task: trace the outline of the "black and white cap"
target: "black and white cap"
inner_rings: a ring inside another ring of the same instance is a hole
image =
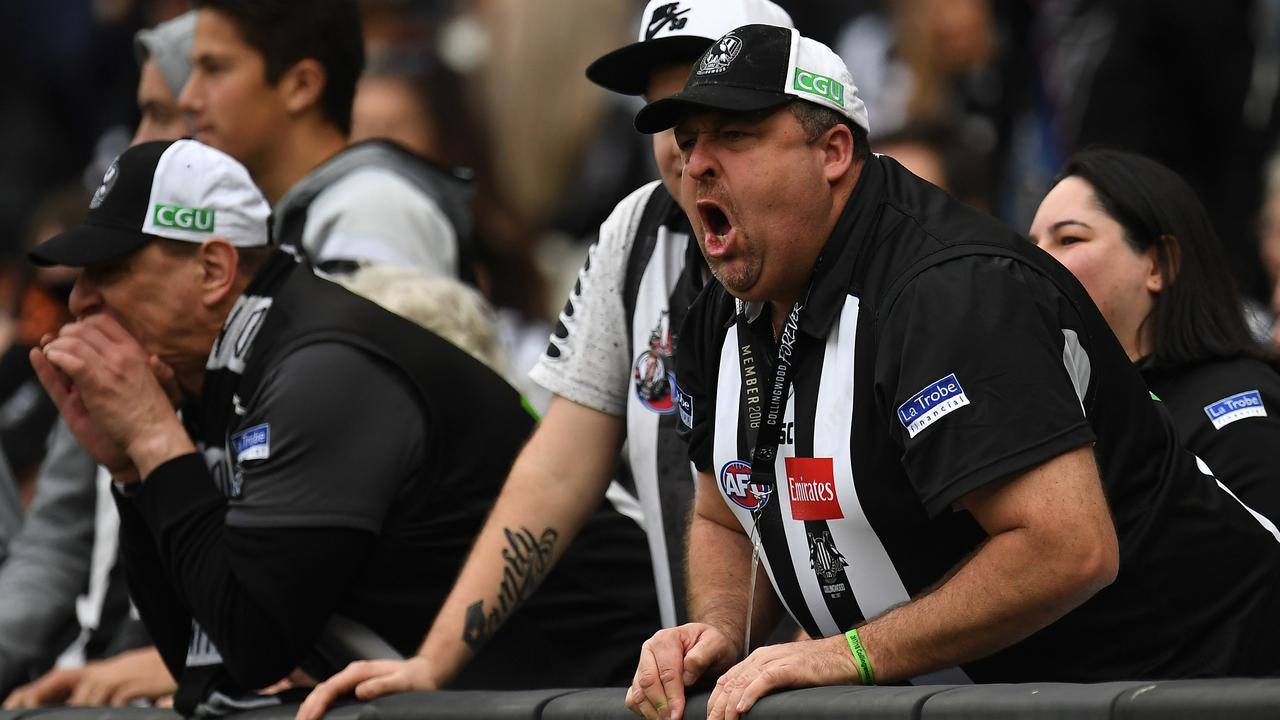
[[[244,166],[227,154],[191,139],[145,143],[127,149],[113,162],[93,196],[85,220],[80,225],[38,245],[28,255],[36,265],[87,266],[117,258],[144,246],[156,237],[199,243],[215,238],[223,239],[238,247],[258,247],[270,245],[269,225],[270,207]]]
[[[798,99],[831,108],[865,130],[869,130],[866,108],[843,61],[828,47],[814,40],[800,36],[798,30],[767,25],[754,24],[736,28],[716,41],[697,61],[683,91],[672,96],[650,103],[636,115],[635,127],[643,133],[656,133],[675,126],[686,111],[693,109],[751,112],[777,107]]]
[[[601,56],[587,68],[586,75],[593,82],[605,88],[622,94],[639,95],[644,93],[652,73],[664,65],[691,61],[699,57],[713,41],[734,28],[749,24],[767,24],[790,28],[795,24],[786,11],[769,0],[649,0],[641,20],[638,41]]]

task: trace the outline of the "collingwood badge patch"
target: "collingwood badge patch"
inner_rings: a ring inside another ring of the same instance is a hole
[[[819,534],[807,532],[810,548],[810,565],[816,575],[823,593],[833,598],[839,597],[848,590],[844,577],[844,569],[849,564],[834,543],[829,530],[824,530]]]
[[[89,208],[94,209],[99,208],[113,188],[118,176],[118,160],[112,162],[105,174],[100,185],[97,189],[92,197]]]
[[[719,73],[727,70],[740,53],[743,46],[743,41],[733,33],[729,33],[719,40],[703,57],[696,72],[697,75],[705,75]]]

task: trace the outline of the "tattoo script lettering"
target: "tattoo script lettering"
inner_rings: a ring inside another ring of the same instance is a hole
[[[517,608],[531,595],[550,569],[554,545],[558,539],[558,532],[549,526],[537,537],[528,528],[522,527],[517,531],[504,527],[507,546],[501,552],[503,563],[503,576],[499,587],[496,605],[486,610],[483,598],[467,607],[464,624],[463,639],[473,651],[478,651]]]

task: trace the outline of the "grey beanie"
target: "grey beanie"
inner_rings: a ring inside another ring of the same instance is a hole
[[[192,70],[191,58],[196,12],[193,10],[151,28],[138,31],[134,38],[134,48],[138,63],[142,65],[149,59],[154,59],[163,77],[176,97],[180,94]]]

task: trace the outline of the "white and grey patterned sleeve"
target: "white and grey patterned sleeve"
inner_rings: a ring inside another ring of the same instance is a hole
[[[616,416],[625,415],[631,359],[628,355],[627,322],[623,293],[628,260],[643,211],[659,180],[641,187],[619,203],[601,227],[598,240],[591,248],[549,341],[548,348],[529,374],[533,380],[555,394],[585,406]]]

